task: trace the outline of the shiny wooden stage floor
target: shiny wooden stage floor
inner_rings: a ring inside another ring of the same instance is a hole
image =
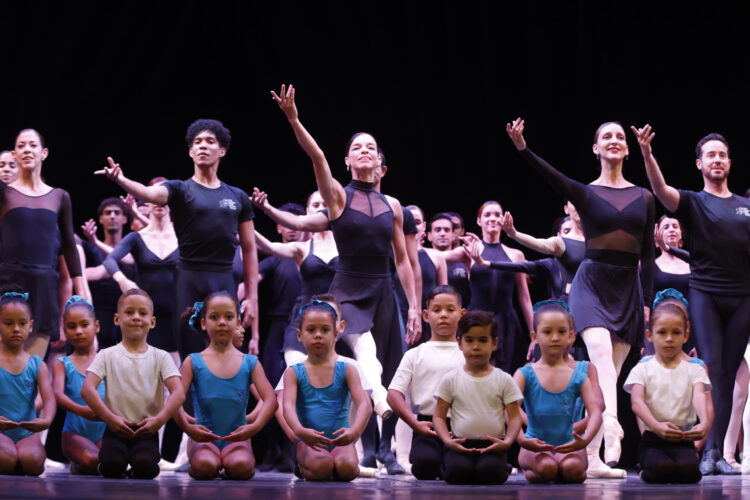
[[[441,481],[417,481],[411,476],[387,476],[379,478],[361,478],[351,483],[308,483],[294,478],[291,474],[259,473],[249,482],[218,480],[201,482],[190,479],[186,473],[163,472],[156,480],[109,480],[97,477],[74,476],[65,472],[47,472],[40,478],[0,476],[0,498],[71,499],[109,499],[138,500],[186,498],[191,500],[206,499],[254,499],[265,498],[282,499],[329,500],[362,498],[379,499],[517,498],[521,499],[596,498],[617,499],[640,498],[661,498],[675,500],[687,500],[695,498],[742,498],[743,487],[750,496],[750,476],[708,476],[696,485],[647,485],[631,472],[626,480],[589,480],[582,485],[529,485],[521,474],[512,475],[507,483],[501,486],[450,486]]]

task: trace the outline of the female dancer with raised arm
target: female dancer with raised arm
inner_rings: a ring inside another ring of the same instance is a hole
[[[290,366],[302,362],[307,357],[304,347],[297,337],[297,330],[299,326],[299,308],[308,303],[313,295],[327,293],[338,266],[338,252],[332,230],[315,231],[309,241],[282,243],[270,241],[256,231],[255,235],[259,251],[280,257],[292,259],[296,262],[302,276],[302,291],[290,313],[289,322],[284,332],[283,352],[286,365]],[[326,204],[317,190],[308,197],[305,216],[298,216],[277,209],[270,205],[265,194],[256,189],[253,198],[254,203],[272,219],[282,226],[290,223],[290,217],[305,217],[317,214],[326,208]]]
[[[34,330],[27,338],[24,348],[31,354],[44,358],[50,339],[56,340],[59,335],[60,315],[58,253],[64,255],[76,293],[88,300],[92,299],[82,277],[80,262],[74,239],[71,200],[67,191],[47,185],[43,180],[41,174],[42,165],[49,153],[40,134],[32,129],[24,129],[16,137],[13,156],[18,168],[18,178],[8,185],[0,182],[0,263],[0,285],[13,283],[28,291],[31,314],[35,319]]]
[[[629,152],[623,127],[618,122],[607,122],[599,126],[594,137],[593,152],[600,161],[601,173],[591,184],[583,184],[568,178],[528,149],[523,135],[524,121],[519,118],[506,126],[506,130],[522,158],[547,179],[556,191],[575,206],[580,216],[586,240],[586,256],[572,282],[569,303],[577,330],[581,332],[591,360],[597,368],[605,403],[602,428],[588,447],[588,477],[625,477],[625,470],[613,469],[601,462],[599,451],[603,434],[605,442],[605,462],[612,464],[619,461],[623,431],[617,419],[617,378],[631,346],[639,348],[643,340],[644,318],[652,299],[654,256],[653,230],[654,224],[654,202],[652,193],[627,181],[622,174],[623,161]]]
[[[343,318],[347,321],[342,337],[351,348],[371,382],[376,411],[380,414],[389,414],[386,398],[387,392],[383,386],[389,384],[402,356],[402,342],[389,269],[390,248],[392,244],[399,277],[409,302],[407,337],[411,338],[419,329],[419,303],[415,296],[413,274],[406,253],[402,227],[403,217],[401,206],[393,202],[389,204],[385,196],[373,190],[375,170],[379,164],[377,144],[373,136],[366,133],[357,133],[350,139],[345,160],[352,172],[352,181],[346,188],[333,178],[329,165],[323,152],[300,122],[294,98],[296,90],[282,86],[279,95],[272,91],[272,96],[286,116],[300,145],[312,161],[319,191],[328,208],[328,220],[322,220],[316,230],[325,229],[329,221],[339,253],[339,265],[329,291],[341,302]]]
[[[674,213],[686,229],[686,248],[690,254],[691,273],[688,293],[691,321],[695,328],[697,350],[707,366],[714,396],[715,418],[702,455],[700,469],[702,474],[734,474],[738,473],[722,457],[721,451],[731,414],[734,381],[750,336],[750,205],[750,200],[732,193],[728,187],[728,178],[731,162],[728,143],[724,137],[715,133],[703,137],[696,146],[696,165],[702,175],[704,187],[700,192],[679,190],[667,184],[652,151],[651,145],[654,135],[649,124],[641,128],[632,128],[639,142],[651,188],[667,210]]]

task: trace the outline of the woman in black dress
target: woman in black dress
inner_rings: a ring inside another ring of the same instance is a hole
[[[605,403],[602,429],[588,447],[588,477],[624,477],[625,470],[611,468],[600,461],[599,452],[602,435],[605,441],[605,462],[617,463],[621,452],[620,441],[624,434],[617,418],[617,378],[631,347],[641,348],[645,315],[652,300],[654,257],[653,229],[654,225],[654,198],[650,192],[627,181],[622,174],[623,162],[629,151],[623,126],[616,122],[606,122],[597,129],[592,149],[601,164],[600,176],[590,184],[583,184],[568,178],[529,150],[523,137],[524,121],[520,118],[506,125],[506,130],[522,158],[538,172],[543,175],[557,192],[577,208],[586,237],[586,257],[580,266],[571,286],[569,302],[577,330],[581,332],[591,360],[597,369]]]

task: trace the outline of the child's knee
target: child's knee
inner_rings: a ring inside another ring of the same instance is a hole
[[[460,462],[458,463],[454,463],[446,464],[444,472],[444,480],[450,484],[468,484],[473,481],[474,473],[473,465],[469,463]]]
[[[359,475],[359,466],[356,460],[349,457],[338,456],[334,462],[336,478],[342,481],[346,481],[346,482],[354,480]]]
[[[87,450],[81,453],[80,460],[77,464],[78,471],[80,474],[91,475],[97,474],[97,469],[99,464],[99,460],[98,453]]]
[[[254,462],[255,461],[246,456],[238,457],[231,456],[224,459],[223,465],[228,479],[237,480],[249,480],[255,475]]]
[[[158,476],[160,471],[158,464],[159,460],[149,454],[136,454],[131,459],[131,465],[133,478],[140,479],[152,479]]]
[[[564,482],[571,483],[581,483],[585,481],[586,477],[586,468],[582,460],[570,458],[562,461],[559,466]]]
[[[675,482],[684,483],[694,483],[700,481],[702,476],[699,469],[697,462],[676,462],[674,468],[674,478]]]
[[[17,461],[17,465],[20,465],[21,472],[25,475],[38,476],[44,472],[44,465],[46,458],[46,453],[40,442],[39,446],[29,447],[22,450],[18,450]]]
[[[332,479],[334,468],[334,463],[331,457],[319,456],[305,461],[302,472],[305,479],[312,481],[326,481]]]
[[[558,473],[558,464],[551,456],[545,455],[539,455],[535,461],[533,468],[539,481],[546,482],[554,480]]]
[[[640,476],[644,481],[652,483],[666,483],[671,481],[674,470],[674,463],[669,460],[662,460],[650,465],[641,472]]]
[[[215,478],[219,472],[220,464],[219,458],[213,459],[204,455],[204,454],[196,453],[190,461],[190,466],[188,470],[189,475],[195,479],[200,480],[207,480]]]
[[[11,443],[11,446],[0,445],[0,474],[6,475],[11,474],[14,472],[17,462],[17,453],[15,445]]]

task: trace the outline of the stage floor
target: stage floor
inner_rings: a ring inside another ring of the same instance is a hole
[[[411,476],[398,476],[358,479],[352,483],[310,483],[298,480],[290,474],[259,473],[249,482],[218,480],[203,482],[193,480],[185,473],[164,472],[155,480],[109,480],[97,477],[86,477],[70,475],[66,472],[47,472],[40,478],[0,476],[0,498],[71,499],[109,499],[138,500],[186,498],[191,500],[206,499],[236,499],[259,498],[321,500],[351,499],[355,498],[388,499],[495,498],[605,498],[609,499],[656,498],[687,500],[695,498],[742,498],[743,487],[750,494],[750,476],[708,476],[696,485],[649,485],[643,482],[632,472],[626,480],[588,480],[582,485],[529,485],[521,474],[512,475],[507,483],[501,486],[450,486],[441,481],[417,481]]]

